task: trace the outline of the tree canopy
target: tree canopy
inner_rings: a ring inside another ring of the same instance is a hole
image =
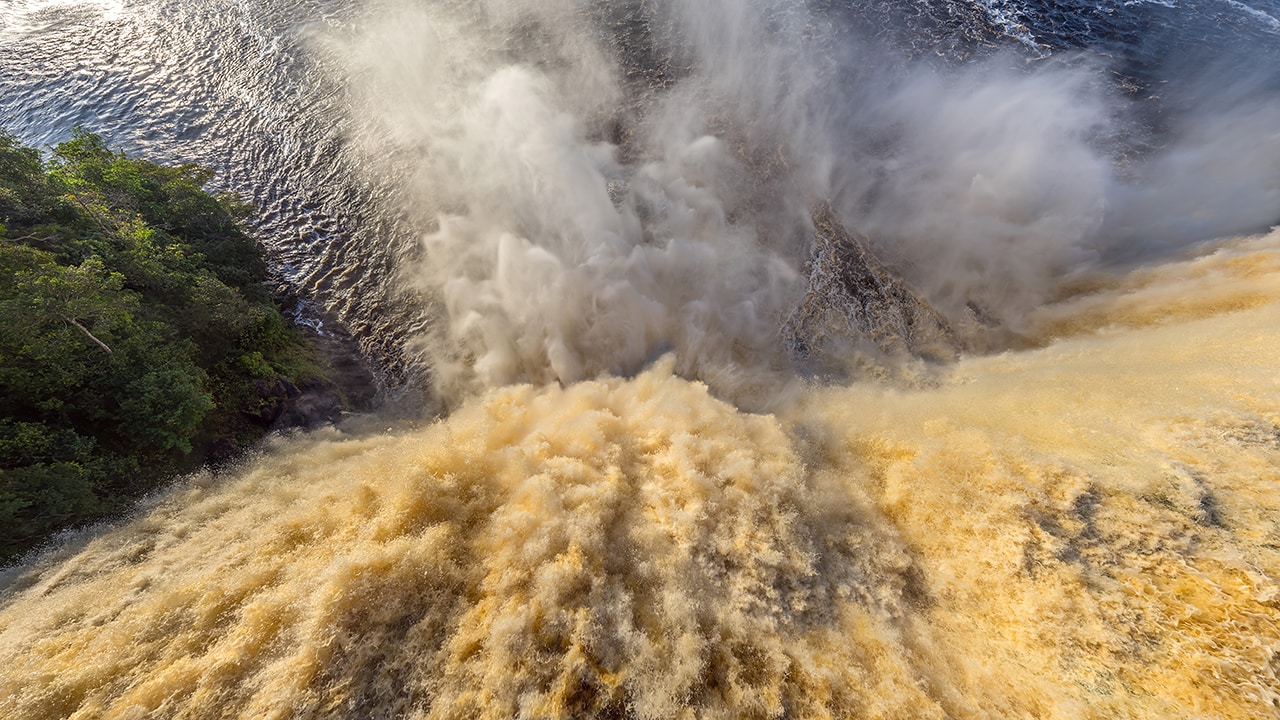
[[[0,131],[0,565],[59,529],[97,520],[116,512],[175,472],[196,467],[212,444],[244,446],[264,431],[254,409],[263,383],[285,383],[321,373],[305,338],[284,320],[265,286],[266,266],[262,250],[243,227],[251,208],[229,194],[213,195],[203,190],[212,173],[195,165],[167,167],[115,153],[96,135],[78,130],[48,158]]]

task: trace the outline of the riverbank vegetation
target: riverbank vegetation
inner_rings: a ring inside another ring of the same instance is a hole
[[[196,166],[165,167],[114,152],[96,135],[77,130],[70,140],[55,147],[49,159],[0,132],[0,565],[10,562],[57,530],[108,518],[179,471],[191,470],[207,459],[225,458],[260,436],[280,415],[282,403],[301,386],[324,384],[322,363],[303,334],[283,318],[266,285],[266,266],[261,248],[243,229],[251,208],[229,195],[212,195],[202,190],[212,173]]]

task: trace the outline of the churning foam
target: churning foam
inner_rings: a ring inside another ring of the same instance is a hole
[[[224,477],[199,476],[120,528],[37,562],[11,583],[0,618],[0,713],[9,718],[724,717],[999,717],[1258,718],[1275,714],[1280,697],[1280,233],[1227,244],[1209,255],[1097,285],[1041,314],[1039,348],[961,361],[928,388],[816,387],[778,415],[746,414],[675,374],[667,358],[633,378],[494,389],[427,427],[350,436],[334,431],[279,442],[259,459]]]

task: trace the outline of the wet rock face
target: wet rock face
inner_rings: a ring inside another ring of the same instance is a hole
[[[223,437],[213,441],[205,452],[205,460],[214,465],[218,465],[226,462],[234,458],[237,454],[238,450],[234,442],[231,438]]]
[[[289,380],[282,378],[256,380],[253,385],[250,399],[242,409],[242,413],[255,422],[265,426],[270,426],[280,418],[290,400],[299,395],[300,391]]]
[[[250,401],[241,411],[257,424],[273,429],[298,428],[312,428],[338,421],[342,415],[344,404],[337,387],[330,383],[317,379],[303,381],[300,388],[285,378],[255,381]]]
[[[784,324],[783,335],[793,355],[801,360],[822,363],[824,359],[842,350],[862,346],[893,355],[907,354],[933,360],[953,359],[961,348],[959,338],[946,318],[875,257],[866,238],[847,230],[827,201],[813,204],[810,213],[814,229],[814,245],[808,265],[809,287],[803,300]]]
[[[315,379],[303,382],[297,394],[287,400],[282,411],[274,424],[274,428],[299,428],[310,429],[336,422],[343,416],[344,403],[335,386]]]

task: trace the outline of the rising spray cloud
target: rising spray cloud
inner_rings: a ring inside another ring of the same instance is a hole
[[[1264,226],[1274,209],[1280,148],[1264,139],[1277,108],[1254,103],[1247,113],[1232,105],[1164,132],[1161,146],[1137,157],[1125,144],[1136,128],[1099,61],[1078,57],[1025,62],[1000,54],[963,67],[902,59],[844,25],[834,13],[814,15],[801,4],[771,1],[626,3],[605,8],[569,0],[535,5],[489,0],[480,3],[382,4],[372,25],[337,43],[349,71],[361,139],[377,172],[397,174],[403,208],[424,228],[416,260],[402,267],[403,281],[433,300],[434,330],[417,341],[445,398],[519,381],[566,382],[636,371],[662,353],[674,352],[679,374],[706,381],[722,396],[760,408],[794,370],[779,329],[804,295],[810,247],[809,203],[826,198],[913,287],[963,328],[975,318],[1021,333],[1028,313],[1059,293],[1059,285],[1147,243],[1163,252],[1227,232]],[[1224,192],[1232,202],[1193,201],[1202,176],[1238,163],[1258,150]]]

